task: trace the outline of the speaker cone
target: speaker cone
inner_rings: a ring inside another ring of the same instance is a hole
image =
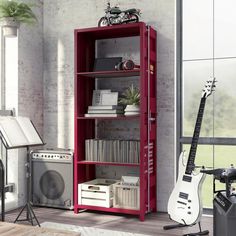
[[[40,188],[43,194],[49,199],[53,200],[57,199],[61,197],[63,193],[65,188],[65,184],[63,179],[61,175],[56,171],[52,170],[48,170],[50,171],[47,171],[41,176],[40,181]]]

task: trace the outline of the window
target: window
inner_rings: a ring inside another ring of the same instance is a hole
[[[1,100],[0,105],[2,109],[10,110],[14,109],[17,114],[18,108],[18,38],[5,38],[1,37],[1,33],[0,32],[1,54],[1,71],[1,91],[0,89],[1,96]],[[8,183],[13,183],[18,184],[18,149],[8,150],[8,161],[6,162],[5,158],[6,156],[5,149],[1,147],[0,152],[1,153],[0,158],[3,158],[3,162],[6,170],[7,168],[5,180]],[[14,191],[14,193],[6,193],[6,209],[11,209],[17,206],[16,204],[18,196],[17,195],[17,191]]]
[[[177,102],[178,106],[177,119],[177,142],[178,146],[177,151],[177,155],[184,149],[189,151],[200,100],[201,96],[201,91],[207,80],[214,77],[218,80],[216,91],[207,99],[196,158],[195,164],[213,168],[230,167],[230,164],[236,164],[236,157],[235,153],[236,149],[236,95],[235,91],[236,79],[236,48],[235,44],[236,40],[236,16],[234,10],[236,7],[236,2],[233,0],[221,1],[223,0],[178,0],[178,6],[179,12],[178,45],[181,45],[178,55],[178,71]],[[205,207],[212,207],[213,193],[212,177],[208,176],[204,183],[203,190],[203,203]]]

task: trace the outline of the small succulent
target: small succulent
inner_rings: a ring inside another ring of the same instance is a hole
[[[11,1],[5,0],[0,0],[0,19],[8,17],[12,17],[13,18],[17,21],[21,23],[25,23],[32,24],[37,22],[37,19],[35,15],[31,9],[32,6],[36,6],[33,4],[27,4],[16,0]]]
[[[140,103],[140,92],[138,88],[134,87],[133,83],[132,85],[125,90],[123,94],[122,92],[122,97],[120,98],[119,103],[123,105],[139,105]]]

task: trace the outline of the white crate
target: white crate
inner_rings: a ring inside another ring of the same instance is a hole
[[[82,205],[90,205],[95,206],[106,207],[108,208],[112,206],[113,202],[113,184],[117,182],[117,180],[103,179],[94,179],[94,180],[78,184],[78,203]]]
[[[124,185],[120,183],[117,183],[113,185],[114,190],[113,207],[118,208],[123,208],[128,209],[139,210],[140,208],[140,186]]]

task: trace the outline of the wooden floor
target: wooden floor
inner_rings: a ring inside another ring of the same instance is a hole
[[[182,229],[174,229],[166,231],[163,230],[163,226],[173,224],[173,222],[169,220],[168,215],[164,213],[156,213],[148,214],[144,222],[140,222],[138,218],[134,216],[121,215],[105,213],[97,212],[85,211],[78,214],[74,214],[73,211],[56,209],[50,208],[43,208],[34,208],[34,211],[40,223],[47,222],[54,222],[74,225],[90,227],[94,227],[113,230],[130,232],[143,234],[161,236],[173,236],[184,235],[182,234],[197,232],[199,227],[195,226]],[[212,217],[203,216],[202,221],[202,229],[204,230],[208,229],[210,232],[209,236],[213,236],[212,229]],[[6,215],[6,222],[13,222],[17,216],[20,209],[9,212]]]

